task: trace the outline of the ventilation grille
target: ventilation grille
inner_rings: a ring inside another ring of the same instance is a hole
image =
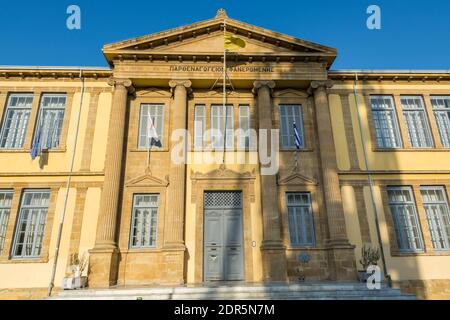
[[[241,192],[205,192],[205,208],[241,208],[242,206]]]

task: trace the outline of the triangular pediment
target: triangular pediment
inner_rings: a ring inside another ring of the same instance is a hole
[[[173,29],[115,43],[104,46],[103,51],[110,64],[117,59],[132,59],[136,60],[145,57],[150,60],[163,58],[167,61],[173,59],[189,59],[195,57],[207,56],[212,58],[223,55],[223,34],[225,25],[226,31],[246,41],[246,47],[237,53],[242,55],[275,57],[276,61],[293,61],[293,57],[297,57],[296,61],[325,61],[331,64],[337,55],[335,49],[300,39],[228,18],[224,12],[219,10],[217,16],[212,19]]]
[[[277,182],[279,186],[287,185],[300,186],[313,185],[317,185],[317,181],[311,178],[309,178],[299,173],[291,173],[290,175],[283,177],[278,176]]]
[[[133,187],[167,187],[169,184],[169,179],[167,175],[164,180],[157,177],[153,176],[151,171],[147,169],[145,173],[145,174],[129,180],[126,182],[126,186]]]

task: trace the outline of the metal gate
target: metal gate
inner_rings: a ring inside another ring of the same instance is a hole
[[[205,192],[204,205],[204,281],[239,281],[244,279],[243,266],[243,250],[242,241],[243,237],[242,218],[242,196],[241,192],[227,191],[213,192]]]

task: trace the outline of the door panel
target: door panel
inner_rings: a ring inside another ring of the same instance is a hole
[[[243,267],[243,250],[242,241],[243,237],[242,222],[242,208],[233,208],[236,202],[231,203],[219,203],[223,208],[207,208],[205,202],[204,235],[204,277],[205,281],[221,281],[244,280]],[[216,195],[218,199],[223,199],[220,195]],[[214,205],[210,203],[207,205]],[[228,205],[229,208],[224,207]]]

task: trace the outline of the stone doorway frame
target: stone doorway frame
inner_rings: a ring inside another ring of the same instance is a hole
[[[204,194],[208,191],[240,191],[242,194],[242,216],[243,240],[244,282],[253,282],[253,274],[252,233],[251,208],[250,204],[255,202],[255,192],[254,183],[256,176],[254,171],[241,173],[226,168],[224,164],[217,169],[207,173],[195,172],[191,171],[192,191],[191,202],[196,205],[196,211],[195,216],[197,228],[197,232],[195,238],[195,248],[194,263],[195,267],[194,276],[194,283],[204,283],[204,251],[203,247],[204,229]]]

